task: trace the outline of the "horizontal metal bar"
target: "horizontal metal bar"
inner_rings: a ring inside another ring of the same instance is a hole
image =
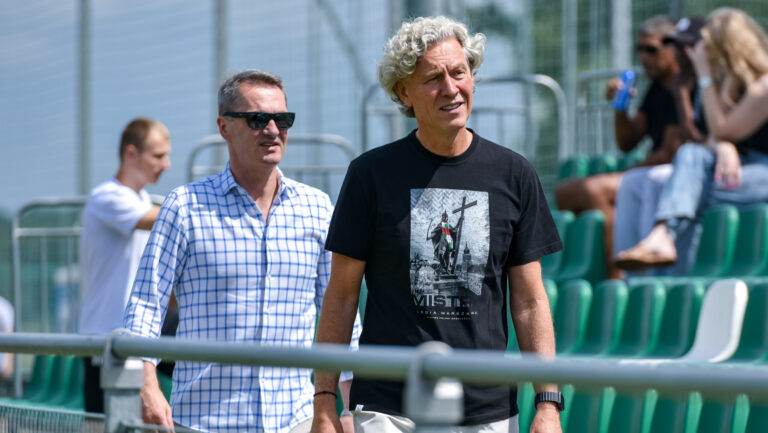
[[[568,358],[543,359],[532,355],[524,356],[488,351],[455,350],[448,356],[433,356],[424,360],[424,373],[431,378],[452,377],[469,384],[486,385],[503,384],[512,385],[523,382],[572,384],[580,388],[599,388],[610,386],[620,389],[642,391],[651,388],[666,392],[697,391],[707,394],[727,396],[742,393],[758,398],[768,399],[768,365],[744,365],[692,364],[672,362],[649,365],[620,363],[618,359]],[[348,346],[319,344],[311,348],[280,347],[238,343],[188,340],[165,337],[154,339],[125,335],[113,337],[112,344],[114,354],[119,357],[131,356],[218,363],[307,368],[332,371],[351,370],[359,377],[393,380],[404,380],[416,349],[407,347],[362,346],[358,352],[350,352]],[[0,335],[0,351],[43,354],[47,353],[85,356],[101,354],[107,337],[70,334],[48,334],[12,333]]]
[[[345,370],[353,370],[362,377],[385,379],[402,379],[406,376],[410,363],[410,358],[414,352],[412,348],[386,347],[365,347],[364,351],[351,353],[346,345],[316,345],[311,349],[307,348],[264,346],[253,344],[218,342],[205,342],[164,337],[155,340],[132,336],[120,336],[113,340],[113,353],[119,357],[133,356],[230,364],[259,365],[286,367],[313,368],[332,371]]]
[[[78,236],[82,233],[82,227],[42,227],[38,228],[32,227],[20,227],[14,229],[14,236],[19,237],[55,237]]]
[[[106,343],[106,336],[92,335],[46,333],[1,333],[0,338],[0,351],[21,353],[67,355],[84,356],[102,356]]]

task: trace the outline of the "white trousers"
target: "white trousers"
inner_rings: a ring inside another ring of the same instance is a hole
[[[415,423],[408,418],[389,415],[377,412],[365,411],[353,411],[354,421],[355,433],[414,433],[415,429]],[[456,433],[518,433],[518,415],[508,419],[486,424],[465,426],[456,426],[431,430],[434,431]]]

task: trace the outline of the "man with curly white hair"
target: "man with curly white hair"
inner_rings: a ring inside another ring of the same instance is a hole
[[[436,340],[457,348],[503,351],[507,346],[508,328],[506,311],[508,301],[520,349],[549,357],[555,355],[555,341],[548,299],[543,285],[539,258],[563,248],[535,171],[522,156],[480,137],[466,126],[473,104],[474,76],[483,59],[485,35],[470,35],[463,24],[441,16],[405,22],[387,44],[377,72],[382,86],[406,116],[415,117],[418,128],[404,138],[365,153],[350,164],[329,229],[326,248],[333,252],[331,275],[320,318],[317,341],[325,343],[349,342],[363,278],[367,279],[368,295],[361,344],[412,346]],[[413,432],[415,423],[403,416],[403,383],[355,378],[350,397],[356,432]],[[454,432],[518,432],[516,390],[505,386],[468,386],[464,386],[464,418]],[[313,432],[341,432],[341,425],[335,411],[333,394],[339,376],[317,370]],[[555,385],[540,385],[531,432],[561,432],[558,409],[562,409],[562,397]]]

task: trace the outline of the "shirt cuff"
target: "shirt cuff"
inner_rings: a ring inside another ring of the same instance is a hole
[[[352,371],[343,371],[340,373],[339,382],[343,382],[347,381],[352,380],[354,376]]]

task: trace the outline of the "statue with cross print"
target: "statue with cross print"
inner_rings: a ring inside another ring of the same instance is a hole
[[[459,248],[464,220],[464,210],[477,204],[477,200],[466,204],[466,196],[463,196],[461,206],[453,211],[454,214],[461,213],[455,227],[449,223],[447,211],[443,211],[441,218],[437,225],[429,232],[427,239],[432,241],[435,259],[439,262],[439,275],[454,275],[458,257]]]

